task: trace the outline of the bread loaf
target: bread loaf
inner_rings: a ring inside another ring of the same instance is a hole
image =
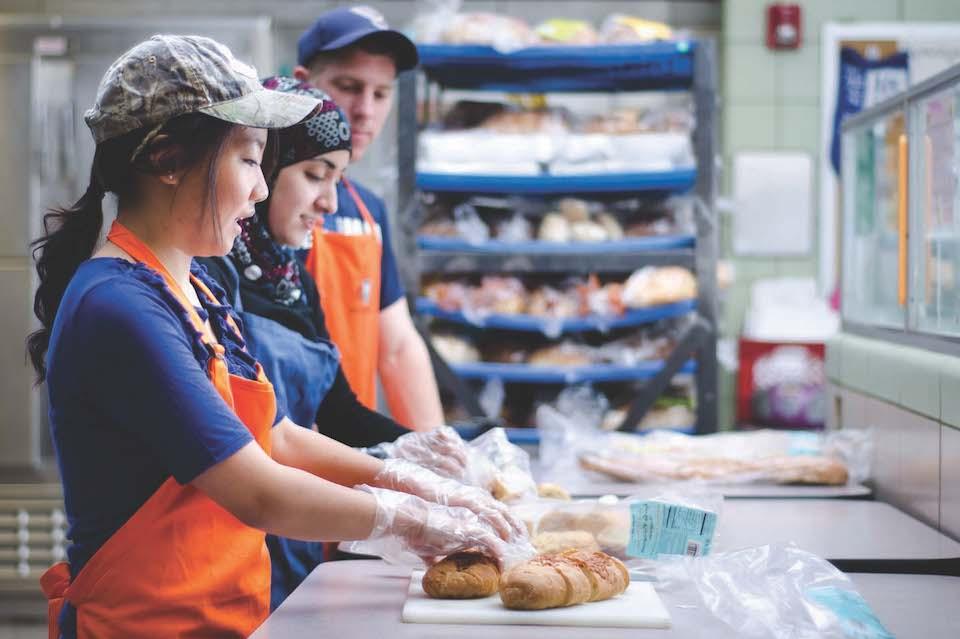
[[[570,530],[568,531],[560,531],[542,532],[533,537],[531,542],[537,551],[542,554],[553,554],[572,549],[591,552],[601,550],[593,534],[587,531],[579,530]]]
[[[560,554],[541,556],[513,567],[505,573],[500,580],[499,593],[504,606],[511,609],[534,610],[568,606],[611,598],[625,591],[629,583],[629,575],[626,568],[620,561],[601,552],[568,551]]]
[[[427,595],[434,598],[447,599],[466,599],[487,597],[497,592],[500,571],[495,561],[477,552],[459,552],[451,555],[428,569],[424,576],[422,586]]]

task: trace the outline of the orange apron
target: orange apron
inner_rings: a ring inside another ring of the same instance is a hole
[[[342,367],[349,384],[361,403],[373,410],[377,409],[376,387],[379,341],[380,283],[382,244],[376,232],[376,223],[353,186],[344,178],[344,185],[357,207],[369,231],[359,235],[349,235],[317,229],[313,234],[313,243],[306,260],[306,268],[317,284],[327,327],[332,340],[340,350]]]
[[[41,585],[48,600],[49,638],[59,638],[59,615],[66,600],[76,608],[78,638],[193,637],[247,637],[265,620],[269,612],[270,562],[263,532],[247,526],[192,485],[180,485],[171,476],[93,556],[71,582],[68,563],[60,562],[41,576]],[[187,311],[211,352],[208,374],[215,387],[265,451],[270,452],[270,435],[276,410],[273,388],[259,367],[256,381],[229,374],[221,347],[169,273],[146,246],[121,224],[115,222],[107,238],[134,258],[158,272]],[[198,279],[191,279],[201,294],[216,302],[216,298]]]

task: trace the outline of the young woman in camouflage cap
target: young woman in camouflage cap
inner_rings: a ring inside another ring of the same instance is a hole
[[[63,483],[70,538],[68,561],[52,567],[40,580],[50,603],[51,636],[88,637],[248,636],[268,614],[270,566],[263,531],[300,539],[339,540],[396,536],[402,546],[424,557],[477,545],[498,556],[516,522],[476,492],[405,462],[398,466],[369,457],[292,423],[276,405],[273,388],[247,350],[230,309],[212,292],[218,288],[194,265],[193,257],[226,254],[259,201],[268,197],[261,163],[270,164],[273,136],[265,130],[296,124],[317,109],[317,98],[263,90],[254,71],[213,40],[190,36],[156,36],[125,53],[109,69],[100,84],[96,104],[85,117],[97,143],[89,187],[76,205],[47,214],[45,235],[35,243],[39,284],[34,306],[42,328],[29,337],[29,351],[39,379],[47,381],[51,428]],[[118,216],[103,246],[96,249],[103,221],[101,202],[107,191],[117,196]]]

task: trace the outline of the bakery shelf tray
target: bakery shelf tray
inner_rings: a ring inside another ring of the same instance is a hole
[[[652,194],[681,194],[689,191],[695,186],[697,175],[696,168],[684,168],[667,171],[557,175],[490,175],[418,172],[416,176],[416,187],[423,191],[459,193],[513,194],[538,195],[624,193],[646,192]]]
[[[476,90],[518,92],[677,90],[689,89],[693,83],[695,41],[678,40],[641,44],[582,46],[537,46],[504,53],[488,46],[468,45],[419,44],[420,65],[430,80],[449,88]]]
[[[613,316],[603,316],[597,315],[559,320],[552,320],[541,317],[528,315],[503,315],[499,314],[479,315],[467,315],[458,311],[448,311],[441,308],[432,300],[420,297],[416,302],[417,313],[448,321],[484,328],[537,332],[549,335],[597,330],[602,331],[645,324],[661,320],[683,316],[695,310],[697,302],[690,300],[657,306],[628,310],[623,315]]]
[[[436,236],[420,235],[417,239],[418,247],[423,250],[454,251],[469,253],[512,253],[526,255],[545,255],[552,254],[583,255],[608,254],[612,252],[627,253],[668,250],[690,248],[696,244],[694,235],[679,234],[671,235],[628,238],[614,241],[592,242],[573,242],[561,243],[541,241],[507,242],[496,240],[490,240],[480,243],[472,243],[464,239]]]
[[[466,379],[489,379],[498,378],[505,382],[555,384],[571,384],[585,382],[620,382],[647,379],[656,375],[663,365],[663,361],[653,360],[630,365],[601,364],[571,367],[532,366],[525,364],[496,363],[482,362],[458,364],[451,364],[451,369],[459,376]],[[695,362],[689,361],[677,373],[693,373],[696,369]]]

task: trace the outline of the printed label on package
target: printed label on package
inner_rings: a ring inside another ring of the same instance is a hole
[[[819,606],[827,608],[836,616],[844,637],[851,639],[895,639],[893,635],[887,630],[877,618],[867,602],[857,592],[830,586],[811,588],[805,591],[805,597]]]
[[[649,500],[631,503],[631,529],[627,555],[639,558],[655,558],[661,554],[704,556],[710,553],[718,516],[712,512],[690,507]]]

